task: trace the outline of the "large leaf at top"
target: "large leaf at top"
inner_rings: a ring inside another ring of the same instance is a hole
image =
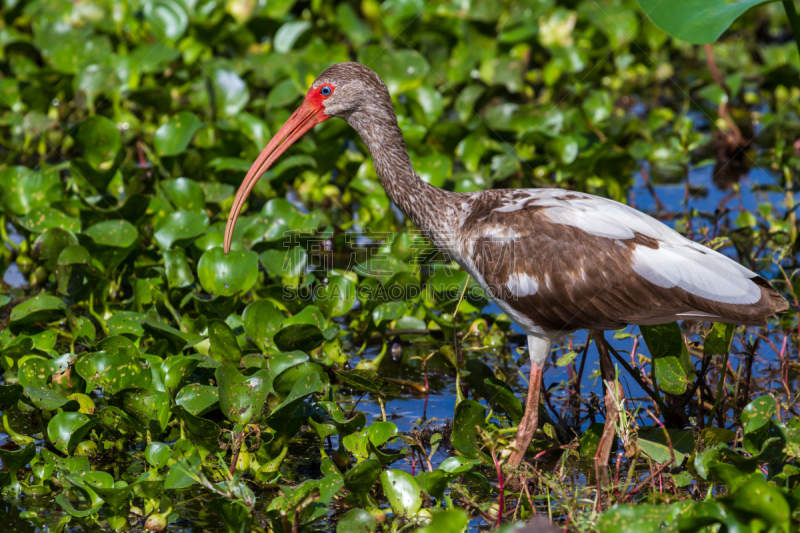
[[[773,1],[772,0],[637,0],[643,10],[657,26],[673,36],[688,42],[698,44],[714,43],[729,26],[740,16],[753,7]]]

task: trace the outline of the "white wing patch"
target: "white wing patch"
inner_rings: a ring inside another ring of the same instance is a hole
[[[516,296],[520,298],[536,294],[538,290],[539,285],[537,280],[526,273],[515,272],[511,275],[506,283],[506,285],[511,292]]]
[[[729,258],[719,253],[686,238],[656,219],[619,202],[582,193],[569,192],[559,189],[527,189],[528,196],[511,201],[495,211],[508,212],[519,210],[528,205],[549,208],[540,211],[553,222],[577,228],[591,235],[617,240],[633,239],[637,233],[655,239],[660,244],[658,249],[641,246],[636,247],[633,254],[633,269],[645,279],[658,286],[666,288],[679,287],[694,295],[721,303],[744,305],[756,303],[761,297],[761,289],[751,280],[756,274]]]
[[[679,287],[694,295],[721,303],[744,305],[756,303],[761,299],[761,289],[748,278],[755,275],[745,276],[736,263],[720,254],[711,255],[689,247],[663,245],[657,249],[637,245],[633,252],[633,269],[645,279],[658,286],[666,288]]]

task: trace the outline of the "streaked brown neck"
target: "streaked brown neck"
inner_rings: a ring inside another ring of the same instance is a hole
[[[431,236],[435,233],[448,230],[443,223],[452,216],[448,217],[448,207],[454,204],[451,197],[455,194],[440,189],[425,182],[415,173],[390,101],[377,105],[371,106],[368,111],[359,110],[352,113],[346,120],[358,133],[367,146],[373,159],[377,175],[389,198],[418,228]]]

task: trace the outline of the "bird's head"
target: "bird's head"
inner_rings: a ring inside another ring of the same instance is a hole
[[[224,253],[229,253],[235,225],[245,201],[259,179],[282,153],[308,131],[316,125],[331,117],[343,118],[352,124],[360,122],[359,117],[365,116],[378,109],[392,109],[391,102],[387,88],[381,78],[369,68],[353,61],[334,65],[325,70],[312,84],[302,104],[291,116],[270,141],[250,168],[236,194],[227,224],[224,239]]]

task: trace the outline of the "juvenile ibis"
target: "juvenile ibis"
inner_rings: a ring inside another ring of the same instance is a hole
[[[331,117],[343,118],[356,130],[370,151],[379,180],[389,197],[410,220],[478,282],[503,311],[526,332],[530,361],[530,379],[524,416],[519,426],[509,464],[516,465],[522,461],[536,430],[543,365],[555,341],[576,330],[587,329],[597,341],[602,375],[606,386],[606,425],[597,459],[606,465],[610,454],[618,402],[624,397],[620,386],[614,395],[610,388],[617,382],[601,331],[621,329],[627,325],[651,325],[684,319],[764,326],[769,316],[787,309],[788,303],[765,279],[718,252],[687,239],[655,219],[621,203],[588,194],[557,189],[510,189],[463,193],[448,192],[426,183],[414,172],[386,85],[376,73],[361,64],[347,61],[328,68],[314,81],[302,104],[266,146],[248,172],[235,197],[224,237],[224,252],[229,253],[235,224],[244,203],[259,178],[290,145],[315,125]]]

